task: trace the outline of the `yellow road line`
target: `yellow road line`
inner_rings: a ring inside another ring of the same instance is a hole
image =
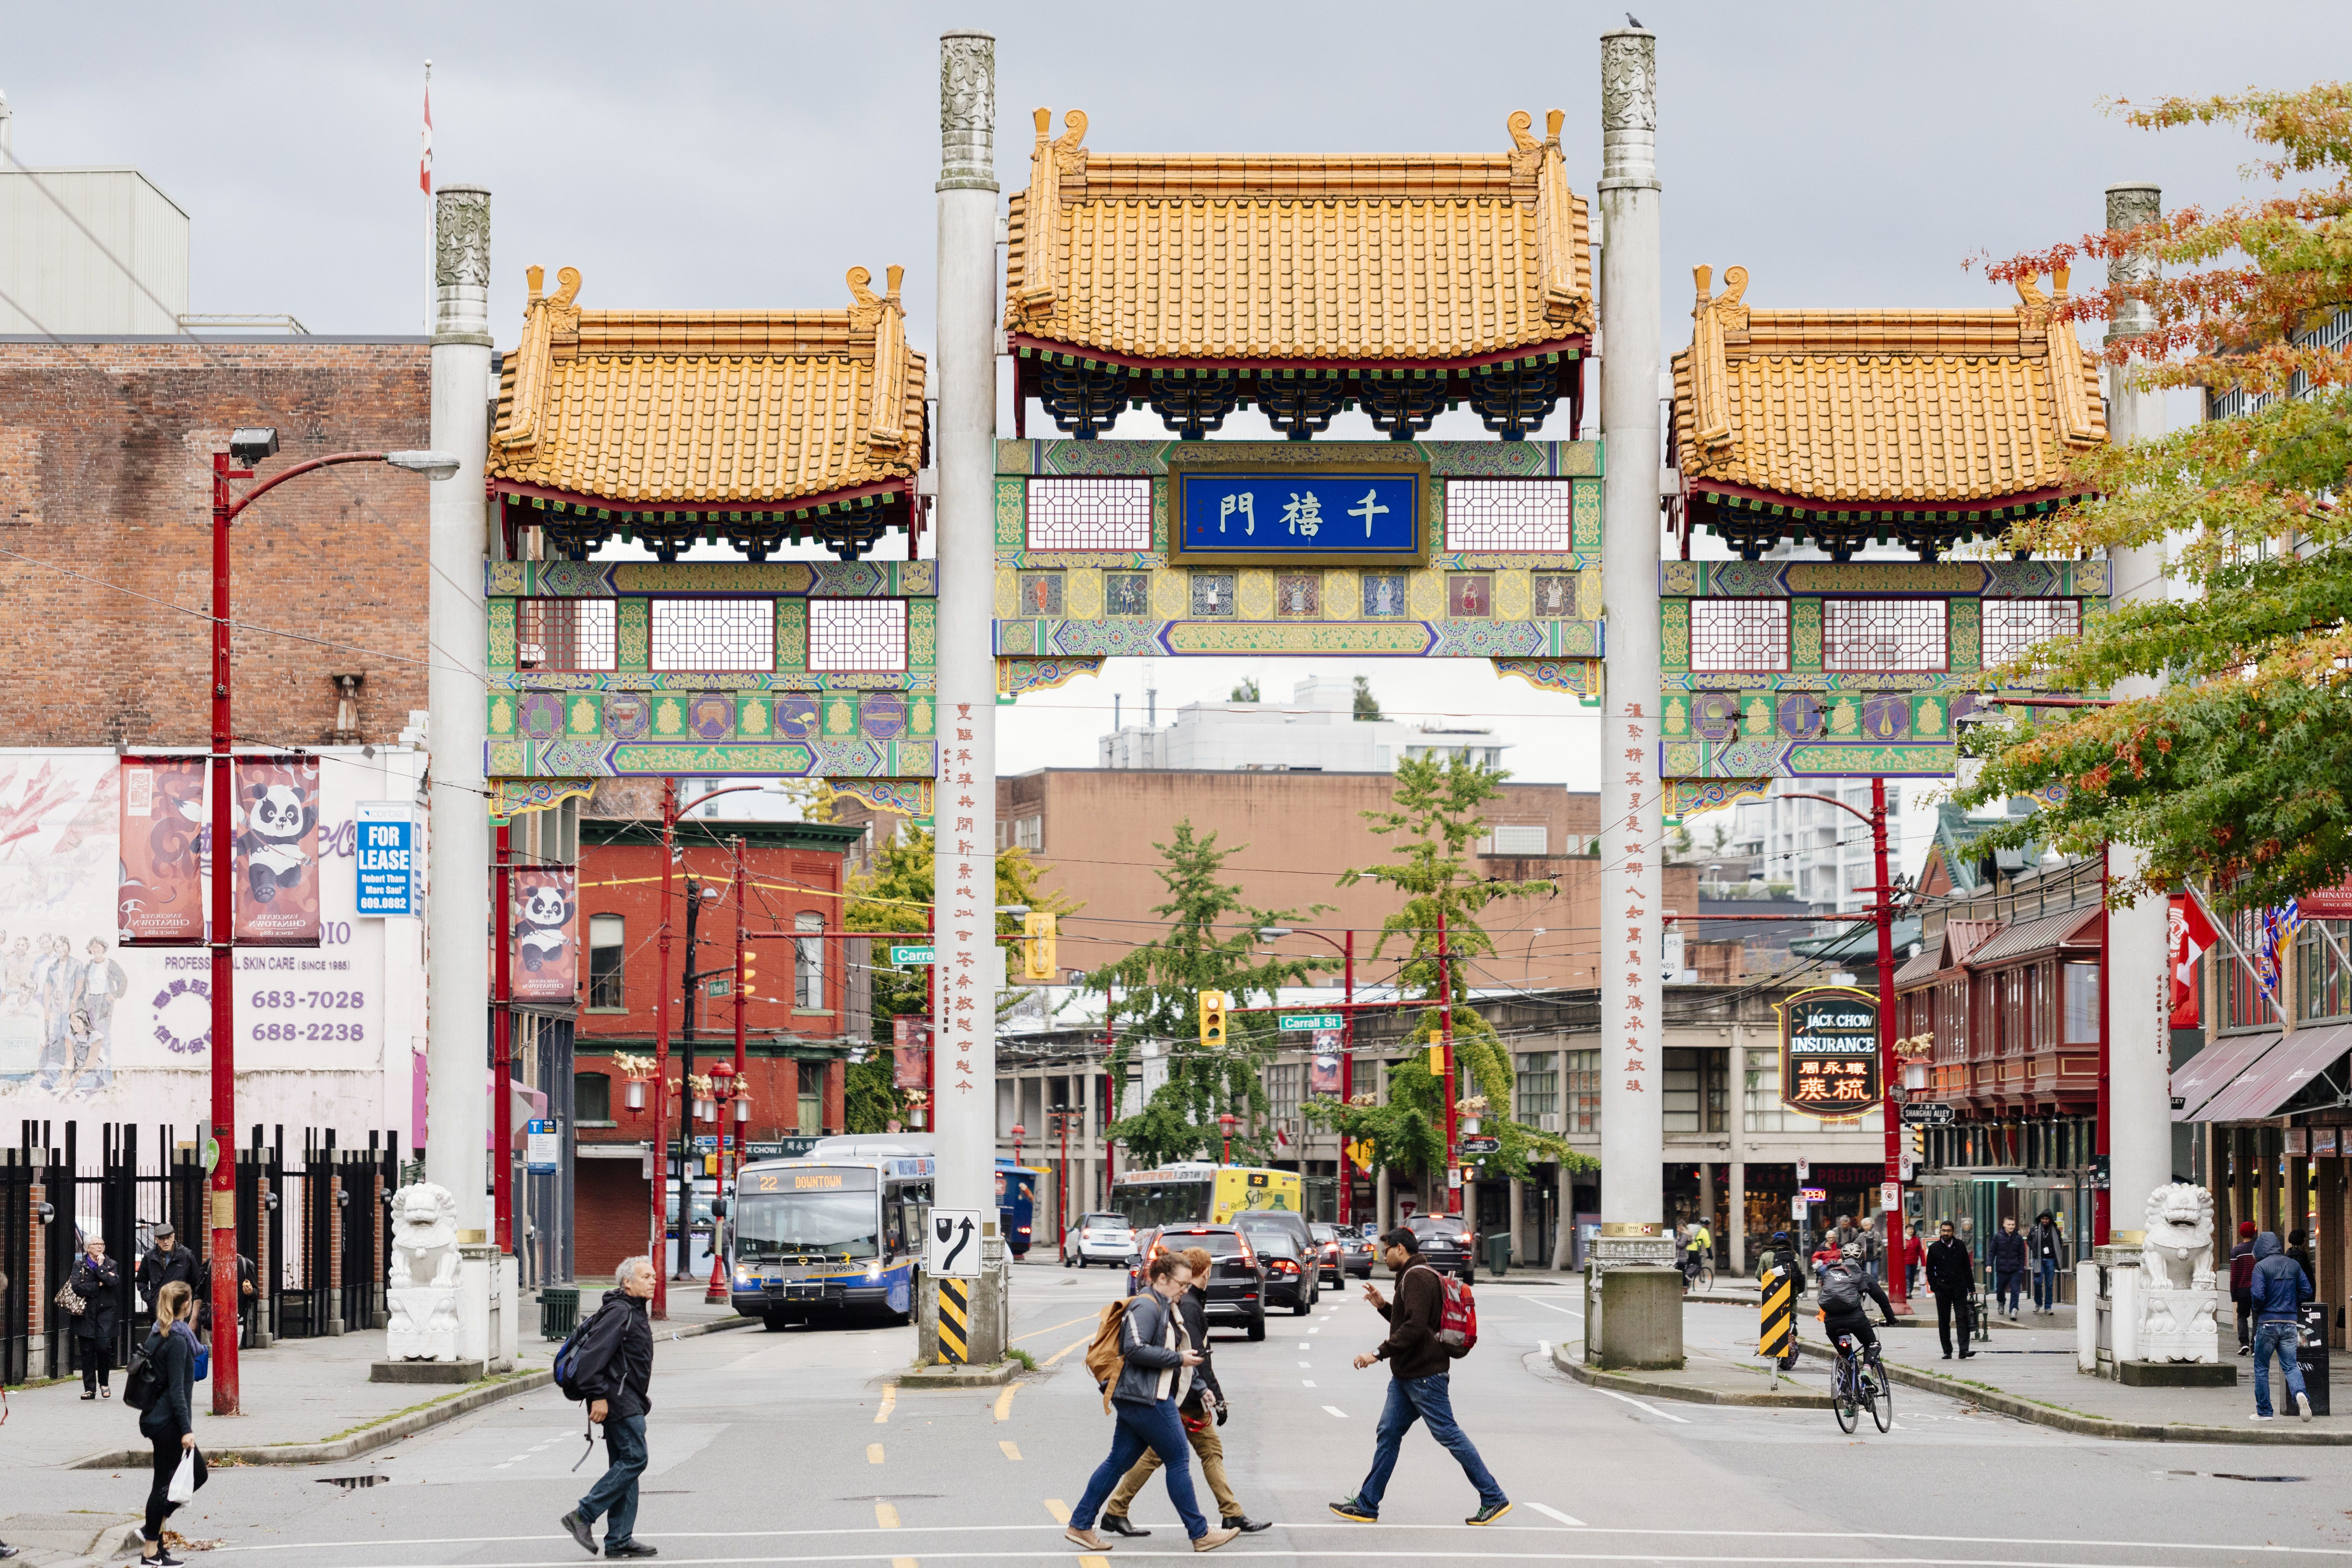
[[[1075,1352],[1085,1347],[1092,1342],[1093,1335],[1088,1335],[1066,1347],[1043,1363],[1043,1366],[1050,1367]]]
[[[996,1422],[1003,1422],[1009,1418],[1015,1395],[1023,1385],[1016,1382],[1006,1385],[994,1402],[993,1417]]]
[[[875,1505],[875,1512],[878,1527],[884,1529],[898,1529],[900,1522],[898,1514],[894,1506],[888,1503],[877,1501]]]
[[[1049,1498],[1044,1500],[1044,1506],[1056,1523],[1066,1525],[1070,1521],[1071,1511],[1067,1504],[1061,1500]]]
[[[893,1412],[897,1398],[896,1384],[886,1386],[882,1393],[880,1405],[874,1424],[886,1424]]]
[[[1108,1557],[1097,1555],[1081,1555],[1078,1560],[1080,1568],[1109,1568]]]
[[[893,1559],[892,1568],[919,1568],[918,1559],[910,1557],[899,1557]]]
[[[999,1446],[1007,1459],[1020,1462],[1022,1456],[1016,1445],[1012,1440],[1000,1440]]]
[[[1029,1338],[1039,1337],[1076,1323],[1098,1321],[1099,1312],[1091,1312],[1077,1318],[1074,1318],[1018,1337],[1010,1342],[1018,1343]]]
[[[884,1463],[884,1446],[878,1442],[867,1446],[866,1454],[869,1464],[878,1465]]]

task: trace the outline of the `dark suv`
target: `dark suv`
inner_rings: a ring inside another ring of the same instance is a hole
[[[1281,1237],[1286,1243],[1289,1256],[1300,1263],[1303,1280],[1303,1301],[1296,1305],[1296,1310],[1303,1315],[1319,1301],[1319,1270],[1312,1266],[1318,1252],[1306,1220],[1298,1213],[1286,1210],[1258,1210],[1235,1214],[1233,1224],[1257,1246],[1264,1237]],[[1278,1290],[1276,1294],[1287,1300],[1287,1294]],[[1276,1283],[1269,1275],[1269,1284]]]
[[[1181,1253],[1196,1247],[1206,1250],[1213,1259],[1208,1279],[1202,1285],[1202,1300],[1209,1324],[1240,1322],[1252,1341],[1265,1340],[1268,1277],[1254,1246],[1234,1226],[1180,1225],[1138,1233],[1137,1252],[1129,1258],[1128,1293],[1131,1297],[1143,1289],[1147,1261],[1163,1251]]]
[[[1415,1214],[1406,1223],[1416,1237],[1420,1260],[1443,1273],[1454,1273],[1466,1284],[1473,1280],[1475,1267],[1475,1238],[1461,1215]]]

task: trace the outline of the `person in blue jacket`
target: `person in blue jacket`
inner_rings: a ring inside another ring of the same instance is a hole
[[[2299,1362],[2299,1308],[2315,1296],[2314,1286],[2301,1265],[2285,1253],[2275,1233],[2263,1231],[2254,1239],[2255,1262],[2248,1287],[2254,1326],[2253,1373],[2256,1410],[2252,1419],[2263,1422],[2273,1418],[2267,1365],[2273,1354],[2280,1361],[2285,1389],[2292,1395],[2302,1420],[2310,1421],[2312,1411]]]

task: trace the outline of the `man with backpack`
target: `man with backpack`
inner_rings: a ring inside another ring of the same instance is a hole
[[[592,1528],[597,1518],[610,1516],[603,1553],[608,1558],[651,1558],[657,1549],[635,1540],[634,1526],[639,1500],[638,1483],[648,1459],[646,1435],[654,1342],[646,1304],[656,1287],[655,1265],[643,1255],[625,1261],[616,1271],[616,1289],[606,1292],[597,1311],[578,1326],[556,1355],[557,1382],[567,1397],[588,1401],[588,1420],[604,1426],[609,1468],[560,1522],[592,1556],[599,1550]]]
[[[1425,1422],[1433,1436],[1454,1457],[1479,1494],[1480,1508],[1465,1523],[1486,1526],[1506,1515],[1512,1505],[1453,1415],[1450,1400],[1450,1363],[1475,1344],[1475,1322],[1468,1288],[1419,1261],[1416,1234],[1402,1226],[1382,1236],[1383,1258],[1395,1275],[1396,1299],[1393,1305],[1368,1282],[1363,1295],[1390,1323],[1390,1334],[1374,1352],[1357,1356],[1352,1363],[1360,1371],[1385,1359],[1392,1375],[1378,1429],[1372,1468],[1356,1493],[1329,1506],[1339,1517],[1359,1522],[1374,1522],[1405,1434],[1416,1420]]]
[[[1818,1301],[1824,1335],[1833,1346],[1842,1336],[1853,1335],[1865,1355],[1877,1348],[1878,1341],[1868,1321],[1865,1301],[1875,1300],[1885,1326],[1894,1327],[1895,1321],[1888,1296],[1878,1281],[1868,1273],[1861,1241],[1845,1243],[1837,1260],[1823,1266],[1818,1276]]]

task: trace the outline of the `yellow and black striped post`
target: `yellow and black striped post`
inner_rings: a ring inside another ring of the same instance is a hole
[[[943,1278],[940,1282],[938,1332],[940,1360],[942,1364],[963,1364],[969,1363],[969,1286],[965,1280]]]
[[[1767,1270],[1760,1279],[1760,1328],[1759,1354],[1773,1363],[1776,1369],[1794,1363],[1793,1279],[1790,1271],[1777,1268]]]

